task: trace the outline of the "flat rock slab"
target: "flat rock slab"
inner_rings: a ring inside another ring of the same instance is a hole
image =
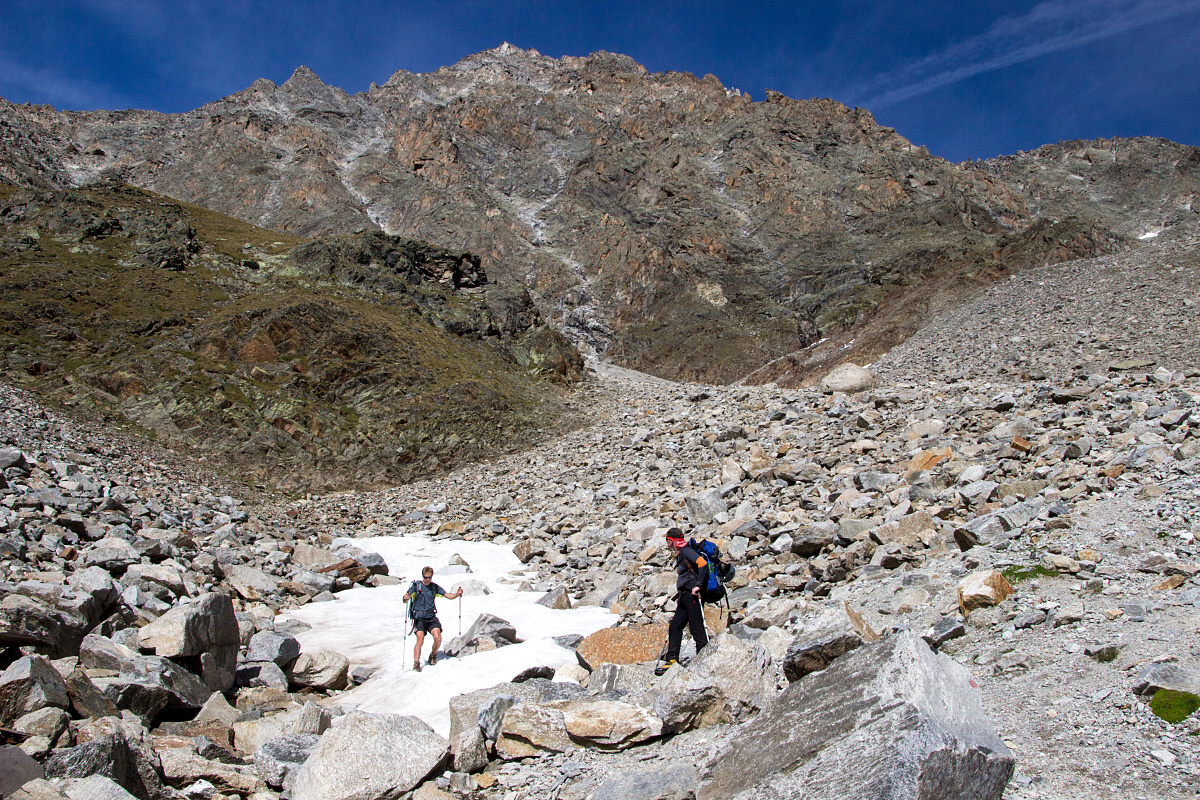
[[[580,664],[590,670],[603,663],[626,664],[653,662],[659,657],[667,640],[668,628],[666,624],[647,625],[602,629],[586,637],[575,651]]]
[[[10,745],[0,746],[0,797],[7,797],[27,782],[44,777],[43,767],[35,761],[18,747]]]
[[[592,796],[592,800],[659,800],[663,798],[679,798],[691,796],[698,784],[699,777],[694,767],[689,764],[673,764],[665,767],[619,773],[606,779]]]
[[[983,713],[980,694],[967,670],[949,658],[934,653],[915,633],[901,633],[865,645],[835,661],[829,668],[793,683],[740,732],[709,764],[709,775],[697,795],[700,800],[767,798],[866,798],[894,800],[999,800],[1015,766],[1013,757]]]
[[[341,718],[322,738],[307,760],[295,772],[290,796],[292,800],[357,800],[398,797],[423,782],[425,778],[443,765],[449,754],[449,743],[416,717],[388,714],[368,714],[355,711]]]

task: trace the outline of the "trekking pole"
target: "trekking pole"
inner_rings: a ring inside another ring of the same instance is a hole
[[[405,601],[405,614],[402,626],[403,635],[402,636],[402,672],[406,671],[407,661],[406,652],[407,644],[409,611],[408,610],[410,601]]]
[[[461,639],[462,633],[462,599],[461,586],[459,590],[460,593],[458,599],[458,635]]]

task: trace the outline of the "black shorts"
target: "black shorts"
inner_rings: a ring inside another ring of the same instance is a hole
[[[435,629],[442,630],[442,625],[436,616],[429,618],[418,618],[414,620],[414,631],[425,632],[429,632]]]

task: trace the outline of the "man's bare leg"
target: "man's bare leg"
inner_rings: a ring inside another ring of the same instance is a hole
[[[433,628],[430,632],[433,638],[433,645],[430,658],[430,663],[435,663],[437,654],[440,650],[440,646],[442,641],[442,630],[439,628]]]
[[[415,631],[416,643],[414,647],[414,664],[417,670],[419,670],[421,662],[421,653],[425,636],[425,631]]]

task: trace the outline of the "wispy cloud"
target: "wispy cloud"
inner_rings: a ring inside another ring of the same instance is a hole
[[[1200,12],[1200,0],[1050,0],[1036,6],[1025,15],[999,19],[984,33],[954,44],[928,57],[877,76],[869,82],[850,89],[849,93],[852,103],[871,109],[884,108],[979,74],[1018,64],[1049,54],[1075,48],[1149,25]]]
[[[83,110],[127,106],[124,97],[107,89],[83,80],[69,78],[50,68],[29,66],[0,53],[0,95],[11,100],[23,97],[34,98],[40,103],[48,103],[59,109]]]

